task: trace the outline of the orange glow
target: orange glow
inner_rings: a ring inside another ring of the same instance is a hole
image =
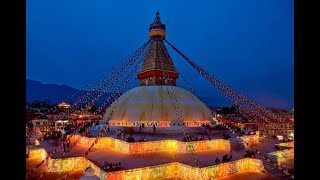
[[[156,29],[150,31],[150,37],[155,36],[157,35],[165,38],[166,36],[166,31],[165,31],[161,29],[154,30]]]
[[[281,163],[286,160],[294,158],[294,148],[290,148],[290,149],[283,150],[281,151],[277,151],[269,153],[268,154],[271,158],[272,159],[277,159],[275,160],[279,163],[277,164]]]
[[[259,135],[257,134],[255,135],[251,135],[241,136],[240,138],[244,141],[248,143],[252,146],[253,145],[257,145],[259,142]]]
[[[146,127],[152,127],[154,123],[155,125],[156,123],[156,127],[171,127],[173,126],[171,122],[170,121],[134,121],[116,120],[110,120],[109,123],[110,126],[116,126],[133,127],[138,127],[143,123],[144,123]],[[185,121],[184,123],[186,127],[201,127],[203,123],[204,124],[211,124],[211,121]],[[176,124],[175,126],[180,126]],[[171,126],[170,124],[171,123]]]
[[[220,164],[201,168],[191,166],[176,162],[170,163],[154,166],[147,166],[149,167],[131,169],[112,172],[107,173],[94,164],[89,160],[83,157],[74,157],[70,158],[58,159],[53,159],[49,161],[49,172],[74,171],[79,170],[83,170],[90,165],[95,171],[95,175],[99,176],[102,179],[114,180],[123,179],[159,179],[179,177],[185,179],[202,179],[203,176],[206,179],[211,179],[231,175],[236,173],[245,172],[255,172],[260,173],[263,169],[263,165],[261,160],[249,158],[242,159],[235,161]]]
[[[191,152],[191,146],[196,152],[205,150],[222,151],[230,151],[230,141],[222,139],[218,139],[198,141],[188,142],[184,142],[173,140],[162,140],[158,141],[140,142],[136,142],[130,143],[109,137],[101,137],[98,141],[94,148],[113,148],[124,153],[135,154],[140,153],[164,151],[174,152],[187,153]],[[71,136],[70,142],[72,143],[78,140],[77,144],[84,147],[88,148],[94,142],[95,138],[91,138],[85,137],[79,135]]]
[[[276,144],[276,145],[280,146],[293,148],[294,146],[294,141],[290,141],[292,142],[288,142]]]
[[[39,159],[43,160],[46,159],[47,155],[48,155],[45,149],[43,148],[38,148],[36,149],[31,149],[29,156],[29,159]]]
[[[89,160],[84,157],[76,157],[53,159],[52,160],[49,156],[48,161],[48,172],[59,172],[74,171],[83,170],[89,166],[91,166],[95,171],[95,175],[99,176],[102,179],[114,180],[123,179],[157,179],[172,178],[179,177],[185,179],[201,179],[205,176],[205,179],[211,179],[231,175],[236,173],[245,172],[261,172],[263,169],[263,165],[261,160],[249,158],[246,158],[235,161],[210,166],[201,168],[195,167],[190,166],[182,163],[175,162],[154,166],[150,166],[142,168],[138,168],[126,170],[111,172],[107,173],[100,168]],[[41,158],[45,158],[46,152],[43,148],[33,150],[33,158],[39,157]]]

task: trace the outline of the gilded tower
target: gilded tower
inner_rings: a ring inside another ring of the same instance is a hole
[[[176,86],[176,80],[179,76],[175,68],[171,58],[167,51],[165,46],[163,40],[166,36],[166,25],[161,22],[160,15],[157,11],[154,21],[149,28],[150,37],[153,41],[148,49],[143,63],[140,71],[137,76],[140,81],[140,86],[161,85],[167,85]]]

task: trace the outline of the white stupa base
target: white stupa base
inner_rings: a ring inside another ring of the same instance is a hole
[[[205,132],[206,130],[206,128],[202,127],[188,127],[177,126],[173,127],[156,127],[155,131],[158,133],[161,132],[161,133],[170,134],[182,133],[183,131],[184,128],[185,130],[185,131],[190,133],[191,132],[195,132],[193,133],[200,132]],[[114,131],[121,130],[121,131],[123,130],[128,131],[132,130],[134,132],[140,132],[140,127],[133,127],[115,126],[110,126],[110,131]],[[141,132],[148,133],[153,133],[154,131],[153,127],[144,127],[146,128],[141,128]]]

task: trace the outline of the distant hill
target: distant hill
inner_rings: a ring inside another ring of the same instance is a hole
[[[87,91],[78,92],[79,90],[75,88],[69,87],[71,86],[52,84],[45,84],[38,81],[27,79],[26,82],[26,103],[29,104],[36,100],[40,101],[49,100],[51,104],[55,104],[60,102],[74,95],[72,99],[68,99],[68,103],[72,103],[81,97],[81,95],[87,92]],[[101,102],[106,99],[109,94],[111,93],[107,93],[99,99],[100,100],[96,102],[96,105],[100,105]],[[73,94],[77,93],[77,95]]]
[[[32,102],[36,100],[40,101],[49,100],[51,104],[55,104],[60,102],[71,96],[79,91],[78,89],[68,86],[64,85],[50,84],[45,84],[39,81],[38,81],[27,79],[26,82],[26,100],[27,104],[31,104]],[[210,106],[230,106],[230,104],[222,97],[217,96],[213,97],[207,96],[208,97],[204,97],[200,98],[202,99]],[[88,91],[81,91],[83,92],[76,94],[78,95],[73,98],[68,100],[69,103],[72,103],[78,99],[83,94],[87,92]],[[103,100],[105,100],[110,93],[107,93],[107,94],[100,98],[98,102],[96,102],[96,106],[101,104]]]
[[[58,103],[75,94],[75,92],[78,94],[71,99],[68,99],[68,103],[72,103],[79,99],[84,93],[87,93],[87,91],[82,91],[81,93],[77,93],[80,90],[69,86],[53,84],[45,84],[38,81],[27,79],[26,82],[26,103],[29,104],[36,100],[40,101],[49,100],[50,104],[54,104]],[[225,98],[220,95],[212,93],[211,95],[203,94],[203,95],[200,99],[204,100],[205,103],[210,106],[213,107],[217,106],[222,107],[228,107],[232,105]],[[94,105],[98,106],[111,94],[107,92],[104,96],[100,97],[98,101]],[[263,105],[264,104],[262,103],[266,101],[260,100],[262,102],[257,102]],[[271,104],[270,102],[269,105]],[[287,108],[282,108],[285,109]]]
[[[35,100],[37,100],[41,101],[49,99],[52,104],[58,103],[59,102],[69,97],[78,91],[78,89],[73,88],[69,86],[64,85],[48,84],[44,84],[38,81],[31,80],[27,79],[26,82],[26,99],[27,103],[31,103]]]

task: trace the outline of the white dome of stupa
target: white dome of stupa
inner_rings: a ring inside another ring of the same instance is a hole
[[[155,86],[140,86],[132,89],[128,91],[118,98],[106,111],[103,118],[104,121],[108,119],[113,108],[114,110],[110,119],[110,121],[117,125],[117,122],[141,122],[170,121],[174,121],[178,120],[177,118],[176,111],[173,105],[168,92],[167,86],[153,85]],[[184,122],[189,122],[194,121],[203,122],[212,121],[212,115],[210,111],[203,102],[194,95],[185,89],[174,86],[171,86],[173,92],[178,102],[178,105],[183,117]]]

